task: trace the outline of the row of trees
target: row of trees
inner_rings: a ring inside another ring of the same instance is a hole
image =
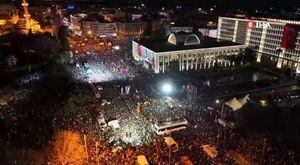
[[[17,58],[17,68],[33,68],[30,70],[22,70],[22,73],[18,72],[13,72],[18,75],[26,74],[32,72],[37,72],[41,73],[41,81],[33,86],[33,91],[29,98],[17,104],[14,108],[14,120],[12,120],[10,115],[0,119],[0,126],[1,130],[0,137],[0,164],[45,164],[48,160],[53,164],[83,164],[84,157],[84,150],[82,138],[78,132],[66,131],[54,132],[52,126],[53,117],[55,113],[64,109],[61,105],[66,101],[74,86],[74,82],[71,70],[72,54],[71,55],[68,39],[68,29],[65,27],[61,27],[57,38],[49,34],[30,34],[27,36],[18,36],[12,42],[11,47],[6,47],[5,52],[5,56],[1,56],[0,62],[4,64],[6,59],[12,55]],[[5,72],[5,67],[0,71]],[[1,68],[6,65],[0,65]]]

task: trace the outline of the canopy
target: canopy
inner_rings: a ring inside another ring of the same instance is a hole
[[[164,140],[168,147],[172,147],[172,152],[177,152],[179,148],[179,146],[178,145],[172,137],[164,137]]]
[[[173,138],[171,137],[164,137],[165,143],[168,145],[166,146],[171,146],[175,144],[176,146],[177,144]]]
[[[140,155],[138,156],[137,157],[138,165],[148,165],[149,164],[145,156],[144,155]]]
[[[114,147],[111,152],[115,154],[118,150],[118,148]]]
[[[217,157],[218,152],[214,146],[207,145],[203,145],[202,147],[204,152],[210,157],[213,159]]]
[[[113,127],[111,128],[116,129],[120,127],[119,125],[119,121],[117,120],[113,120],[108,122],[108,126]]]
[[[232,109],[233,111],[237,111],[238,110],[243,106],[236,98],[235,96],[234,98],[229,101],[225,102],[225,106],[226,105]]]

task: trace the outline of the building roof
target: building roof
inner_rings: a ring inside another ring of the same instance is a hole
[[[188,45],[197,45],[201,44],[202,39],[203,41],[203,36],[201,32],[195,33],[178,32],[176,33],[171,33],[168,38],[168,42],[174,45],[181,45],[179,44]]]
[[[10,10],[17,10],[17,7],[11,3],[6,3],[4,4],[0,4],[0,11],[5,10],[5,11]]]
[[[135,40],[137,43],[155,52],[159,52],[178,51],[185,50],[200,49],[217,47],[232,46],[240,45],[242,44],[235,43],[230,41],[218,39],[210,37],[203,37],[203,39],[201,42],[201,44],[187,45],[181,44],[173,44],[169,43],[166,39],[156,39],[144,38]]]

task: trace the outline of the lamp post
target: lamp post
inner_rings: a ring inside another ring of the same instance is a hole
[[[172,85],[170,83],[167,83],[163,84],[161,89],[164,95],[170,96],[171,92],[172,94],[173,89]],[[168,150],[169,165],[171,165],[171,145],[168,146],[169,152]],[[169,135],[171,137],[172,137],[171,132],[170,130]],[[171,126],[171,121],[170,123],[170,128]],[[169,109],[170,111],[170,108]]]

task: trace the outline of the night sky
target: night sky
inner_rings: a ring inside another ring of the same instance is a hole
[[[152,7],[171,6],[173,7],[177,5],[181,5],[185,7],[209,7],[213,5],[217,5],[217,8],[222,9],[222,8],[227,9],[233,9],[237,8],[246,9],[261,9],[273,7],[279,7],[288,9],[293,8],[300,7],[300,0],[74,0],[72,1],[83,2],[90,2],[94,3],[95,2],[97,3],[102,2],[110,4],[116,4],[118,5],[123,4],[128,4],[128,2],[134,3],[135,4],[144,3],[148,6]],[[28,1],[31,5],[36,4],[41,4],[42,0],[28,0]],[[4,2],[6,1],[11,2],[11,0],[0,0],[0,2]],[[20,1],[22,0],[15,0],[15,2]],[[58,2],[64,0],[57,0]],[[69,0],[69,2],[71,1],[73,0]]]

